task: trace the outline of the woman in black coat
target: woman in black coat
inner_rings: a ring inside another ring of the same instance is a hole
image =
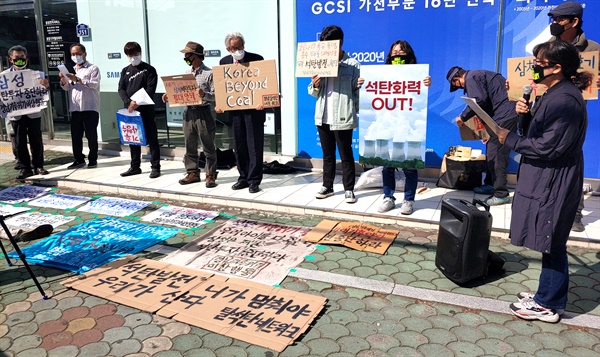
[[[512,216],[510,230],[511,243],[518,246],[524,246],[542,253],[542,268],[537,293],[522,292],[518,294],[519,302],[510,305],[511,311],[517,316],[524,319],[557,322],[566,305],[569,283],[568,262],[566,244],[580,198],[583,181],[583,154],[582,149],[587,127],[586,104],[580,91],[590,83],[589,74],[577,73],[580,62],[578,50],[572,45],[563,41],[541,43],[534,48],[535,64],[533,71],[534,82],[548,86],[546,93],[538,99],[531,110],[527,101],[520,99],[516,106],[517,113],[525,116],[524,122],[529,124],[522,137],[505,129],[498,131],[499,141],[522,155],[517,184],[512,205]]]

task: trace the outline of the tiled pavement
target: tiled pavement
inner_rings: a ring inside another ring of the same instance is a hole
[[[526,249],[512,246],[504,239],[494,237],[490,247],[507,260],[505,275],[474,282],[470,287],[459,287],[443,277],[434,265],[436,233],[433,207],[429,220],[402,221],[370,213],[382,197],[377,191],[360,193],[356,208],[363,200],[364,213],[348,213],[340,197],[317,202],[311,199],[319,176],[307,173],[291,179],[299,186],[271,182],[267,176],[261,194],[252,197],[248,192],[232,192],[227,185],[235,180],[235,174],[219,174],[220,194],[202,195],[206,189],[202,183],[188,190],[193,199],[186,202],[182,187],[173,185],[181,175],[181,162],[163,162],[164,184],[156,180],[144,189],[137,189],[148,173],[134,178],[139,181],[120,182],[118,175],[109,176],[109,163],[102,161],[97,170],[76,170],[82,175],[94,171],[83,183],[64,170],[53,168],[50,172],[62,172],[68,181],[62,181],[58,191],[82,194],[106,194],[110,188],[97,182],[108,182],[118,190],[111,194],[123,197],[153,192],[153,200],[208,209],[216,209],[231,215],[314,227],[329,211],[329,218],[361,219],[401,230],[400,235],[384,255],[360,252],[341,247],[328,246],[318,250],[289,275],[281,285],[289,289],[325,296],[329,300],[324,312],[298,341],[280,354],[269,350],[65,288],[59,283],[71,273],[40,266],[32,267],[51,298],[43,301],[22,266],[7,268],[3,260],[0,265],[0,350],[7,356],[389,356],[565,356],[600,356],[600,255],[596,244],[569,247],[571,286],[566,315],[559,324],[521,321],[508,313],[507,306],[517,292],[536,289],[541,255]],[[0,185],[14,184],[11,162],[0,165]],[[204,228],[190,236],[178,235],[166,241],[166,245],[178,247],[204,233]],[[45,157],[55,165],[70,162],[61,152],[48,151]],[[122,163],[117,172],[127,165],[127,158],[108,158]],[[92,219],[91,214],[70,211],[85,220]],[[497,226],[494,236],[504,236]],[[157,255],[146,252],[141,255],[152,257]],[[262,202],[271,196],[272,202]]]

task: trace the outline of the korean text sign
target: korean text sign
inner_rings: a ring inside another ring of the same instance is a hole
[[[318,74],[321,77],[337,77],[339,60],[339,40],[333,41],[298,42],[296,61],[296,77],[311,77]]]
[[[197,82],[193,74],[182,74],[184,75],[166,76],[162,76],[161,78],[164,84],[165,90],[169,100],[169,106],[172,107],[194,105],[198,105],[202,104],[202,99],[199,95]]]
[[[131,145],[146,146],[147,144],[142,118],[140,113],[136,111],[132,113],[128,113],[127,109],[120,109],[116,114],[117,118],[117,122],[121,143]]]
[[[428,87],[424,85],[423,81],[429,72],[429,65],[425,64],[412,65],[370,65],[361,67],[361,76],[365,81],[361,88],[360,99],[359,144],[360,161],[377,166],[383,166],[409,168],[424,168],[424,158],[427,118]]]
[[[36,113],[47,107],[47,103],[49,99],[48,90],[39,83],[40,75],[40,71],[24,70],[17,71],[6,71],[0,74],[0,116],[5,117],[9,116],[13,117],[18,116]]]
[[[225,111],[249,109],[255,109],[259,104],[266,108],[279,106],[279,100],[272,100],[279,97],[277,74],[275,60],[265,60],[252,62],[218,66],[213,66],[213,72],[216,100],[216,107]]]

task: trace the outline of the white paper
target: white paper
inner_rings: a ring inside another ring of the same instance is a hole
[[[68,76],[69,72],[65,65],[63,65],[61,64],[57,66],[57,67],[61,74],[62,73],[68,80]]]
[[[486,125],[497,135],[498,130],[498,126],[492,118],[477,104],[475,98],[465,97],[460,97],[477,115],[479,119],[483,120]]]
[[[144,88],[140,88],[140,90],[139,90],[131,96],[131,100],[135,101],[138,105],[153,105],[155,104],[148,94],[145,90]]]

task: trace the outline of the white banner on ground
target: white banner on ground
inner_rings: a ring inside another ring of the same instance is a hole
[[[27,211],[30,209],[27,207],[16,207],[9,205],[0,203],[0,216],[6,217],[9,216],[23,212]]]
[[[280,283],[286,276],[290,268],[298,264],[316,248],[314,244],[302,241],[302,237],[311,229],[306,227],[291,226],[260,221],[239,219],[230,221],[225,224],[210,231],[203,236],[189,243],[180,250],[165,257],[162,261],[169,263],[212,272],[228,276],[233,276],[271,285]]]
[[[29,205],[39,207],[59,209],[65,209],[74,208],[80,205],[89,201],[91,199],[88,197],[84,197],[71,195],[59,194],[51,194],[36,199],[29,202]]]
[[[150,202],[132,200],[114,197],[102,197],[89,202],[76,210],[78,211],[122,217],[129,216],[138,211],[150,205]]]
[[[6,224],[14,227],[18,227],[26,230],[30,230],[45,224],[49,224],[56,228],[57,227],[70,222],[76,219],[76,217],[72,216],[34,212],[29,212],[20,214],[10,218],[6,219]]]
[[[219,213],[215,211],[208,211],[197,209],[175,206],[164,206],[142,217],[142,221],[158,224],[167,224],[185,228],[198,227],[204,224],[208,221],[213,220],[219,216]]]

